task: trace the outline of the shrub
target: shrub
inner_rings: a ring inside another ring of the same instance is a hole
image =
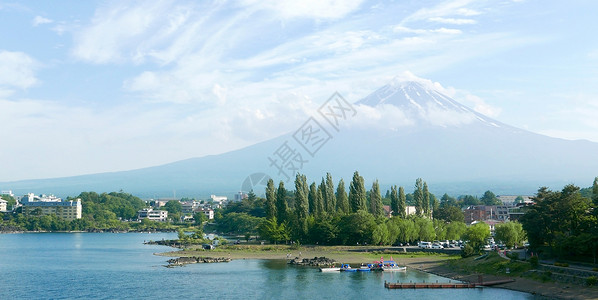
[[[598,267],[594,267],[592,270],[592,271],[597,272],[598,272]]]
[[[590,286],[595,285],[598,283],[598,277],[594,276],[590,276],[586,278],[586,284]]]
[[[510,252],[505,255],[513,261],[515,261],[519,259],[519,254],[515,252]]]
[[[565,267],[569,267],[569,264],[567,263],[556,262],[555,261],[554,266]]]
[[[530,263],[533,268],[537,268],[539,265],[539,260],[538,256],[533,256],[531,257],[530,257],[529,261]]]
[[[474,249],[468,244],[466,244],[462,250],[461,252],[461,256],[464,258],[469,257],[476,255],[476,253]]]

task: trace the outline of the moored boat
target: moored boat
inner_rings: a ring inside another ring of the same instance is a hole
[[[387,264],[389,265],[384,265],[382,268],[383,271],[391,272],[396,271],[406,271],[406,266],[399,266],[395,264]]]
[[[340,271],[349,272],[356,272],[357,270],[358,269],[350,268],[352,267],[348,264],[343,264],[340,269]]]
[[[322,272],[338,272],[342,269],[339,267],[327,267],[325,268],[320,268],[319,270]]]

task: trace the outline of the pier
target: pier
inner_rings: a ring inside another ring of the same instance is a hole
[[[385,281],[384,286],[389,289],[427,289],[450,288],[473,288],[486,286],[490,286],[507,283],[514,282],[514,279],[503,279],[505,280],[482,281],[475,283],[424,283],[393,283]]]

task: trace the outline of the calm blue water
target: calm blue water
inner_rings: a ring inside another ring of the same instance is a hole
[[[380,299],[535,299],[532,295],[494,288],[441,290],[388,290],[383,287],[384,281],[449,281],[444,278],[412,270],[405,273],[322,273],[313,268],[287,266],[284,261],[252,260],[236,260],[229,263],[189,265],[177,268],[164,268],[167,258],[153,255],[157,252],[171,251],[169,247],[144,245],[143,241],[174,238],[177,234],[107,233],[28,233],[24,234],[0,234],[0,299],[70,299],[74,298],[95,299],[138,299],[142,298],[163,299],[198,299],[202,298],[223,299],[241,298],[258,299],[362,299],[366,298]]]

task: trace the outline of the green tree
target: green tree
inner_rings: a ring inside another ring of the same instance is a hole
[[[443,220],[447,222],[452,222],[457,221],[464,222],[464,215],[461,209],[458,208],[454,206],[450,206],[448,205],[446,206],[442,206],[435,210],[433,213],[434,218]]]
[[[421,217],[418,217],[414,218],[415,227],[417,231],[417,239],[421,241],[429,241],[434,240],[436,236],[436,232],[434,226],[433,221],[427,218]]]
[[[315,221],[314,225],[310,229],[310,238],[313,243],[321,245],[331,245],[335,244],[339,230],[336,223],[332,219],[324,217],[326,218],[321,218]]]
[[[488,190],[484,194],[480,199],[481,202],[485,205],[500,205],[502,204],[500,200],[498,199],[494,193]]]
[[[386,224],[385,223],[381,223],[377,225],[376,226],[372,233],[372,243],[375,245],[387,245],[391,243],[390,240],[390,233]]]
[[[193,217],[196,225],[197,224],[201,229],[202,224],[207,221],[208,221],[208,217],[202,212],[198,212],[193,215]]]
[[[266,216],[268,219],[272,219],[276,217],[277,216],[276,197],[276,189],[274,185],[274,181],[270,178],[267,183],[266,190]]]
[[[372,243],[372,239],[373,233],[377,225],[373,216],[364,209],[360,209],[355,213],[350,214],[341,217],[339,224],[339,238],[343,245],[354,245],[358,244],[363,245]]]
[[[439,206],[441,207],[452,206],[458,207],[457,200],[454,198],[445,193],[442,197],[441,197]]]
[[[337,187],[336,193],[337,205],[337,211],[340,213],[346,214],[350,212],[351,209],[349,203],[348,197],[345,188],[344,180],[341,178]]]
[[[309,212],[310,214],[319,216],[321,212],[319,211],[316,203],[318,200],[318,189],[315,183],[313,181],[309,187],[308,201],[309,203]]]
[[[418,236],[418,230],[416,229],[414,221],[410,218],[404,219],[406,218],[391,218],[392,222],[396,224],[398,229],[398,237],[396,241],[402,243],[408,243],[417,240]]]
[[[454,221],[446,225],[446,239],[455,240],[460,240],[464,237],[463,236],[467,230],[467,225],[462,221]]]
[[[259,226],[259,232],[261,237],[275,244],[279,242],[288,241],[289,239],[289,234],[286,227],[285,223],[278,224],[276,217],[271,218],[263,219]]]
[[[504,243],[507,247],[511,248],[521,243],[525,238],[525,234],[521,224],[517,222],[508,222],[501,224],[497,224],[495,227],[495,239]]]
[[[351,211],[355,213],[360,210],[367,211],[366,200],[366,192],[364,184],[364,180],[362,176],[361,177],[357,171],[355,171],[353,176],[353,180],[351,181],[349,193],[349,202],[351,207]]]
[[[430,210],[430,205],[431,203],[430,198],[430,194],[429,192],[427,183],[424,181],[423,186],[423,200],[422,202],[423,214],[428,217],[431,215]]]
[[[370,192],[370,212],[376,217],[384,216],[384,211],[378,180],[375,180],[372,186],[372,188]]]
[[[280,181],[279,184],[277,191],[276,198],[276,203],[277,219],[279,223],[281,223],[287,221],[287,214],[288,206],[286,197],[287,193],[283,181]]]
[[[391,201],[391,205],[392,215],[395,216],[400,216],[399,203],[399,199],[397,191],[397,186],[395,185],[393,186],[391,186],[390,197]]]
[[[295,181],[295,212],[298,223],[298,234],[303,238],[307,237],[308,229],[307,222],[307,218],[309,214],[309,206],[308,197],[309,189],[307,185],[305,175],[297,173]]]
[[[419,179],[416,179],[415,189],[413,195],[415,204],[416,214],[418,216],[422,216],[425,211],[423,206],[424,206],[423,182],[421,178],[417,178]]]
[[[485,245],[486,239],[490,237],[490,228],[486,223],[480,222],[470,226],[464,234],[464,238],[468,241],[468,245],[470,245],[476,252],[480,251],[483,245]]]
[[[592,198],[595,208],[598,207],[598,177],[595,177],[594,182],[593,180],[592,194]],[[595,212],[598,213],[598,210],[596,209],[595,210]]]
[[[326,176],[326,189],[325,187],[326,211],[329,213],[335,213],[337,208],[337,200],[335,195],[334,184],[332,177],[330,173],[327,173]]]
[[[406,216],[406,198],[404,190],[403,186],[399,187],[399,205],[398,207],[399,211],[399,215],[400,217],[405,218]]]
[[[0,199],[5,199],[3,200],[7,201],[7,210],[12,212],[14,205],[16,205],[16,199],[13,197],[9,195],[0,195]]]

